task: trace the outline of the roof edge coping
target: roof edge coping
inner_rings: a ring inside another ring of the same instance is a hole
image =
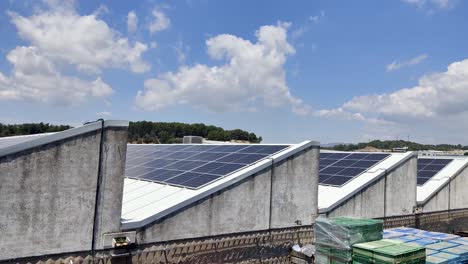
[[[29,149],[41,146],[62,140],[77,136],[83,134],[101,129],[101,123],[98,121],[78,127],[66,130],[48,135],[34,139],[24,142],[13,145],[0,149],[0,157],[13,154]],[[128,127],[130,121],[122,120],[104,120],[104,128],[119,127]]]

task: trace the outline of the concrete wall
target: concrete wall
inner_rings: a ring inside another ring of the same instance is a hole
[[[313,162],[319,160],[319,148],[313,148],[294,155],[294,157],[281,162],[274,167],[273,172],[273,183],[272,210],[271,214],[272,218],[271,224],[271,228],[280,228],[295,226],[296,219],[305,225],[309,225],[313,223],[318,214],[318,177],[314,176],[318,174],[319,166],[319,162]]]
[[[268,168],[236,184],[170,216],[144,228],[137,230],[137,240],[139,244],[212,236],[225,234],[266,230],[272,228],[297,226],[295,220],[301,220],[303,225],[310,224],[314,221],[317,211],[318,173],[318,148],[314,147],[303,151],[277,164],[273,168]]]
[[[128,134],[126,128],[105,128],[102,158],[102,168],[101,189],[99,199],[97,221],[95,241],[95,249],[103,249],[103,238],[102,234],[116,232],[120,232],[121,222],[121,215],[123,194],[124,178]]]
[[[350,199],[343,203],[328,214],[329,217],[345,216],[356,217],[369,218],[382,217],[384,214],[384,200],[385,184],[385,180],[381,179],[375,183],[355,195]]]
[[[422,206],[424,212],[434,212],[452,209],[457,209],[468,208],[468,193],[466,189],[468,185],[468,167],[463,169],[460,173],[451,179],[451,181],[442,188],[431,198]]]
[[[416,204],[416,175],[417,159],[415,155],[400,165],[396,168],[388,172],[388,174],[353,196],[338,207],[331,211],[328,215],[332,217],[341,216],[348,216],[370,218],[376,218],[411,214]]]
[[[99,123],[99,129],[1,157],[0,158],[0,229],[2,236],[0,243],[0,260],[66,252],[90,250],[93,233],[94,214],[101,136]],[[123,165],[113,163],[126,158],[126,129],[120,129],[114,130],[109,128],[105,134],[105,143],[101,196],[98,230],[102,232],[118,231],[120,227],[120,209],[123,184]],[[97,237],[101,237],[101,233],[96,233]]]

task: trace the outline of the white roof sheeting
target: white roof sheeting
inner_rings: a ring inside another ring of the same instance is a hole
[[[223,178],[213,182],[199,189],[190,189],[140,180],[125,178],[124,185],[122,213],[122,229],[126,230],[141,227],[181,209],[186,206],[196,202],[216,192],[234,184],[262,170],[303,150],[312,146],[319,146],[318,142],[305,141],[299,144],[290,146],[274,155],[270,158],[260,161]]]
[[[1,137],[0,140],[0,149],[15,145],[21,143],[25,142],[39,138],[49,135],[54,134],[55,133],[40,133],[42,134],[24,135],[19,136]]]
[[[452,159],[453,161],[451,162],[440,171],[436,174],[424,184],[421,186],[417,186],[417,203],[421,205],[424,204],[432,197],[442,188],[453,178],[455,177],[463,170],[468,166],[468,157],[460,156],[419,156],[419,158],[434,159]]]
[[[324,213],[329,212],[370,184],[384,176],[386,172],[394,168],[417,153],[412,152],[400,153],[388,153],[384,152],[391,155],[375,165],[345,184],[339,187],[329,186],[319,184],[318,203],[319,212]],[[321,153],[326,153],[328,152],[337,153],[340,151],[332,151],[322,150]],[[370,153],[364,152],[351,152],[355,153],[375,154],[375,152]]]

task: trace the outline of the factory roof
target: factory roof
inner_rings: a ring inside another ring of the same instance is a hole
[[[414,152],[398,153],[389,153],[345,152],[321,150],[319,180],[319,194],[318,205],[320,213],[325,213],[331,211],[350,198],[365,188],[383,177],[392,170],[398,167],[407,160],[416,155]],[[328,171],[332,171],[335,175],[330,175]],[[375,154],[375,158],[371,157]]]
[[[418,156],[418,180],[425,176],[424,173],[428,166],[435,166],[422,164],[422,160],[432,161],[430,160],[436,160],[432,163],[438,163],[445,165],[434,168],[439,170],[433,172],[430,178],[426,179],[417,186],[417,201],[420,205],[424,204],[434,196],[439,190],[445,186],[468,166],[468,157],[462,156]],[[447,161],[443,163],[440,161]]]
[[[318,142],[305,141],[299,144],[293,145],[287,145],[287,147],[263,159],[248,164],[235,171],[208,183],[196,188],[190,188],[186,186],[180,186],[163,182],[157,182],[145,179],[133,178],[125,177],[122,210],[122,228],[125,230],[137,228],[148,224],[164,217],[219,191],[235,184],[293,155],[313,146],[319,147]],[[263,146],[267,147],[279,145],[255,144],[255,146]],[[127,159],[128,157],[133,154],[127,154]],[[210,145],[212,148],[217,146]],[[242,146],[240,143],[236,146]],[[131,143],[128,148],[131,148]],[[127,168],[127,175],[129,170]],[[184,144],[178,145],[183,146]]]

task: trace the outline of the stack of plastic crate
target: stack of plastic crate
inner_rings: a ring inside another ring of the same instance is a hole
[[[461,263],[460,258],[459,256],[454,254],[443,252],[438,252],[438,253],[431,255],[431,259],[435,258],[440,259],[442,259],[442,262],[439,261],[438,263],[449,264],[456,264]]]
[[[383,221],[379,220],[340,217],[338,218],[318,218],[315,223],[315,243],[316,249],[315,262],[320,264],[341,263],[352,263],[352,245],[360,243],[378,240],[382,239],[383,227]]]
[[[353,263],[374,263],[374,254],[376,249],[388,246],[399,244],[401,244],[401,242],[389,239],[381,239],[383,240],[379,240],[370,242],[354,244],[353,247]]]
[[[389,246],[375,249],[374,254],[373,263],[390,264],[404,263],[411,264],[424,264],[426,256],[425,249],[424,247],[420,247],[411,246],[403,243]]]
[[[389,239],[385,239],[377,241],[357,244],[353,245],[353,263],[358,264],[368,264],[375,263],[379,264],[408,263],[412,264],[425,263],[425,248],[420,246],[413,246],[397,241]]]
[[[462,245],[454,247],[453,247],[442,250],[441,252],[452,254],[457,256],[459,261],[459,263],[468,263],[468,246]]]

